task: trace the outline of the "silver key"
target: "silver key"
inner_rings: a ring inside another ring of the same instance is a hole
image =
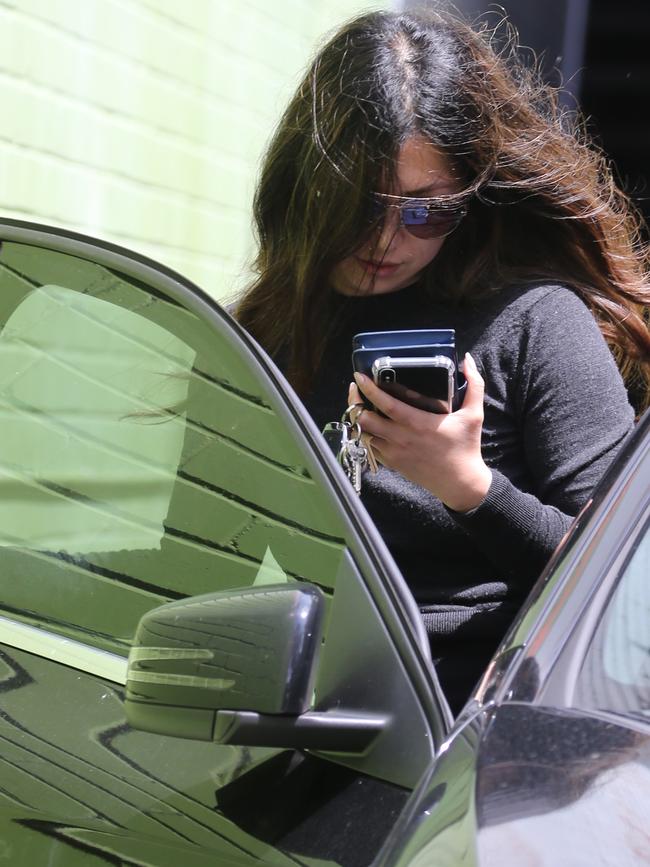
[[[362,445],[358,439],[349,439],[342,447],[339,457],[339,460],[354,488],[357,494],[361,494],[361,485],[362,471],[367,462],[367,449]]]
[[[358,495],[361,491],[361,482],[362,472],[368,461],[368,450],[361,442],[361,430],[358,424],[352,424],[346,420],[347,411],[341,422],[332,422],[325,425],[322,432],[327,442],[354,488]]]

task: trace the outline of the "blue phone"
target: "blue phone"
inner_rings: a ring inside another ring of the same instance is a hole
[[[455,343],[455,333],[453,329],[437,329],[433,330],[410,330],[383,332],[368,332],[357,334],[353,339],[352,368],[371,378],[382,390],[415,407],[437,413],[450,413],[461,406],[466,386],[465,378],[458,368]]]
[[[368,332],[359,333],[353,337],[352,347],[353,351],[362,348],[388,348],[394,346],[400,347],[409,346],[455,345],[455,329],[417,329],[411,330]]]

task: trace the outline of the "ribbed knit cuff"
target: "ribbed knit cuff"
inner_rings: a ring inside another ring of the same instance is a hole
[[[488,492],[482,502],[475,508],[465,513],[457,512],[451,509],[447,510],[456,522],[469,529],[481,527],[496,529],[505,525],[510,533],[514,529],[523,532],[529,531],[537,516],[538,501],[530,495],[524,494],[513,485],[508,478],[495,469],[491,469],[492,479]]]
[[[459,526],[463,527],[481,550],[506,573],[541,571],[551,553],[562,537],[572,519],[553,507],[543,505],[534,495],[518,490],[506,476],[492,468],[492,483],[485,498],[480,505],[469,513],[459,513],[447,508],[448,513]]]

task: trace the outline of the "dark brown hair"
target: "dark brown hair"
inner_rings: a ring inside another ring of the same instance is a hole
[[[574,115],[559,111],[557,96],[511,48],[494,51],[494,30],[475,31],[453,14],[430,10],[404,13],[378,12],[363,15],[344,25],[320,50],[280,122],[264,160],[254,205],[258,242],[257,277],[238,304],[236,316],[274,357],[284,353],[290,379],[299,392],[306,391],[321,357],[332,321],[329,277],[336,264],[359,247],[367,231],[370,194],[393,176],[396,153],[407,139],[418,135],[442,150],[466,184],[458,198],[471,201],[468,215],[420,278],[431,291],[459,301],[495,291],[509,283],[545,279],[561,281],[577,291],[594,314],[639,408],[648,404],[650,392],[650,336],[645,316],[650,298],[647,246],[642,242],[640,222],[626,196],[617,188],[605,157],[587,141]]]

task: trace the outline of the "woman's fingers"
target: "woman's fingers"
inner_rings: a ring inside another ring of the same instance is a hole
[[[464,371],[467,381],[467,390],[463,405],[459,411],[447,414],[437,414],[418,409],[384,392],[366,376],[355,374],[356,383],[350,386],[349,397],[350,403],[357,403],[363,395],[378,410],[363,409],[359,418],[359,423],[363,433],[372,437],[372,445],[380,462],[428,490],[453,509],[460,511],[470,510],[483,501],[493,476],[481,457],[481,434],[483,415],[484,382],[471,355],[467,354],[464,360]]]
[[[386,419],[401,427],[423,432],[435,429],[449,417],[445,414],[436,414],[415,408],[388,394],[376,385],[369,377],[355,372],[356,383],[351,383],[349,393],[350,403],[363,400],[362,393],[385,417],[364,410],[364,428],[374,435],[381,436],[389,441],[396,438],[396,431],[386,424]],[[463,369],[467,382],[467,389],[461,412],[466,421],[472,416],[481,421],[483,417],[484,381],[472,356],[466,352]]]
[[[356,383],[358,387],[372,404],[389,418],[395,417],[389,411],[395,412],[393,405],[395,401],[387,395],[371,381],[367,376],[356,372],[354,375]]]
[[[430,434],[438,428],[445,416],[436,414],[416,408],[388,394],[372,382],[367,376],[355,372],[355,378],[363,394],[371,401],[381,414],[365,410],[360,421],[363,430],[385,441],[385,446],[392,444],[400,444],[404,447],[411,447],[414,434],[418,437]]]
[[[381,413],[389,419],[400,425],[409,426],[417,426],[422,417],[427,418],[430,414],[410,406],[402,401],[389,395],[375,384],[366,376],[359,373],[354,373],[355,379],[362,392]]]
[[[388,441],[392,441],[398,438],[401,426],[395,423],[399,420],[396,413],[392,418],[384,417],[369,409],[363,409],[356,418],[363,432],[367,433],[376,438]],[[364,385],[368,384],[372,387],[362,393],[379,409],[386,406],[386,401],[382,400],[384,395],[367,377],[363,377]],[[349,390],[349,397],[362,399],[362,394],[354,384]],[[388,398],[389,403],[398,403],[391,398]],[[381,399],[382,407],[378,406]]]

